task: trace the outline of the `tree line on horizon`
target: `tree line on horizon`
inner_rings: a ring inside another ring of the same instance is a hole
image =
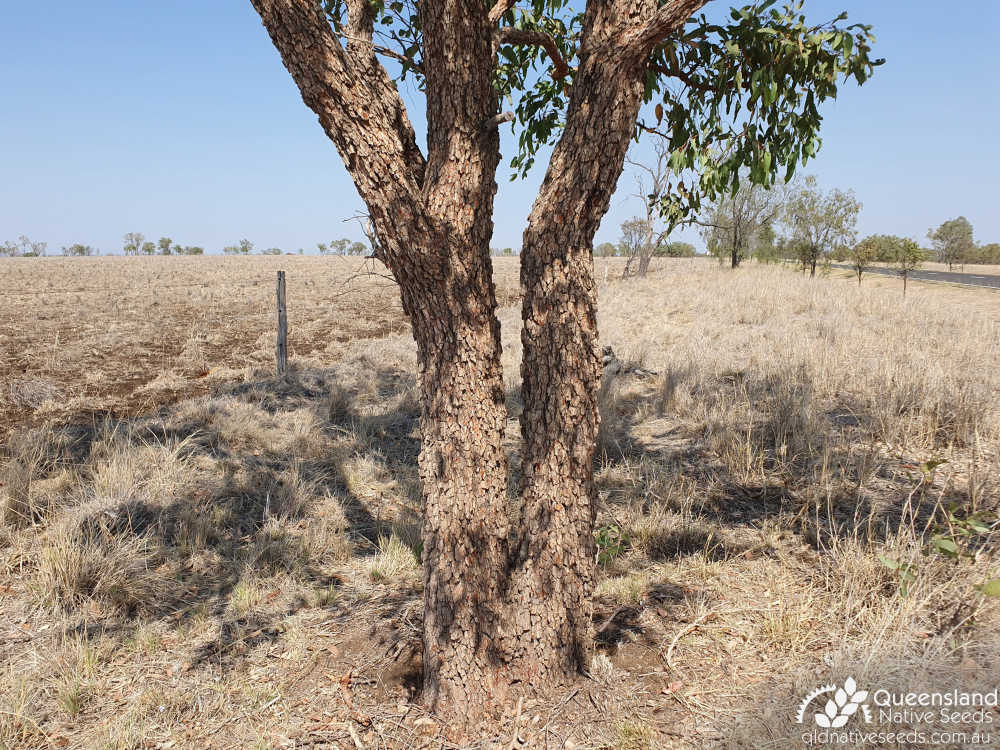
[[[769,188],[744,180],[735,191],[723,193],[705,206],[704,210],[681,223],[700,227],[708,254],[736,268],[749,257],[763,263],[792,261],[815,276],[817,266],[834,262],[851,264],[860,279],[864,271],[876,263],[896,264],[906,274],[922,262],[935,259],[951,268],[968,264],[1000,264],[1000,243],[976,243],[971,223],[962,215],[927,231],[930,247],[922,247],[915,239],[889,234],[872,234],[858,241],[855,229],[862,205],[851,190],[820,190],[815,177],[809,176],[791,183],[777,183]],[[695,254],[693,245],[669,241],[669,234],[675,227],[660,212],[660,197],[667,173],[665,154],[659,152],[651,163],[630,162],[643,170],[637,196],[646,199],[646,215],[634,217],[622,223],[619,243],[604,243],[595,248],[595,256],[622,256],[629,259],[622,276],[645,274],[652,256],[688,257]]]
[[[810,176],[796,186],[780,185],[767,190],[753,183],[744,183],[734,194],[721,197],[698,218],[690,222],[701,227],[708,255],[730,262],[733,267],[749,257],[761,262],[794,261],[815,272],[816,265],[831,261],[867,267],[875,263],[896,263],[905,244],[914,240],[891,234],[872,234],[856,242],[853,229],[861,208],[852,191],[832,190],[826,194],[817,188],[815,179]],[[652,257],[694,257],[699,254],[692,243],[668,239],[669,232],[656,232],[656,215],[649,212],[646,217],[634,217],[622,223],[618,243],[604,242],[594,246],[594,257],[637,258],[640,276]],[[936,260],[949,266],[1000,264],[1000,242],[976,243],[972,224],[962,215],[927,231],[930,247],[919,247],[920,260]],[[205,247],[179,244],[166,236],[152,242],[141,233],[130,232],[123,236],[122,255],[205,255]],[[46,257],[49,244],[20,235],[17,240],[0,243],[0,257]],[[370,253],[369,245],[343,238],[315,245],[320,255],[362,256]],[[292,254],[275,247],[257,250],[253,242],[245,238],[222,249],[224,255],[275,255]],[[100,250],[90,245],[75,243],[61,248],[61,255],[76,257],[99,256]],[[520,248],[490,248],[495,257],[514,257],[520,255]],[[776,230],[783,225],[787,231],[781,235]]]
[[[130,232],[124,235],[121,254],[127,256],[205,255],[206,251],[202,246],[177,244],[170,237],[161,237],[155,242],[148,240],[142,233]],[[0,243],[0,257],[43,257],[48,255],[48,243],[33,240],[22,234],[17,240]],[[321,255],[333,254],[349,256],[367,255],[370,251],[369,245],[341,237],[328,243],[317,243],[317,249]],[[253,242],[245,238],[232,245],[225,246],[221,252],[226,255],[276,255],[293,254],[276,247],[256,250]],[[70,257],[89,257],[102,255],[100,249],[87,244],[75,243],[61,248],[60,255]],[[305,250],[299,247],[297,254],[305,254]],[[117,253],[105,253],[112,256]]]

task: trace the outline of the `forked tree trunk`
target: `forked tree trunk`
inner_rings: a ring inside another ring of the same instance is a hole
[[[495,292],[489,246],[499,142],[496,128],[488,125],[499,108],[491,79],[496,53],[495,23],[480,0],[423,0],[420,5],[427,95],[428,155],[425,163],[396,88],[375,58],[372,45],[372,10],[367,0],[347,0],[349,20],[343,47],[314,0],[252,0],[304,99],[338,149],[370,213],[380,255],[396,278],[417,345],[423,408],[420,468],[424,499],[424,700],[443,713],[469,712],[503,702],[512,689],[525,691],[571,678],[586,666],[591,640],[590,588],[594,577],[594,455],[598,421],[599,356],[591,242],[621,171],[640,103],[646,62],[653,43],[680,27],[707,0],[672,0],[657,12],[657,0],[611,0],[589,3],[564,133],[555,148],[524,237],[521,274],[523,293],[523,449],[522,510],[517,534],[510,534],[507,504],[507,462],[502,443],[506,416]]]

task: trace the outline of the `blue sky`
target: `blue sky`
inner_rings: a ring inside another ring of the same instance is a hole
[[[343,236],[361,239],[356,225],[344,222],[363,207],[335,150],[303,103],[247,0],[179,0],[169,3],[99,0],[85,3],[58,1],[43,3],[6,3],[0,34],[0,85],[4,113],[0,120],[0,242],[23,234],[49,243],[50,253],[76,241],[119,252],[123,233],[133,231],[217,250],[246,236],[260,248],[315,249],[315,243]],[[1000,24],[1000,4],[994,0],[963,0],[945,6],[929,0],[806,0],[807,15],[820,22],[848,9],[852,20],[875,24],[876,54],[889,60],[862,89],[850,84],[825,111],[823,152],[807,168],[826,187],[854,188],[864,207],[858,226],[861,233],[886,232],[923,239],[928,228],[960,214],[972,221],[978,241],[1000,241],[997,169],[1000,165],[1000,65],[995,56],[995,30]],[[494,246],[517,248],[544,165],[539,164],[526,181],[511,183],[500,173]],[[619,223],[642,210],[627,170],[595,241],[616,240]],[[403,92],[418,128],[423,122],[420,98],[411,87]],[[508,125],[502,148],[506,161],[514,151]],[[677,234],[701,244],[695,231]],[[708,6],[722,12],[727,4],[716,0]]]

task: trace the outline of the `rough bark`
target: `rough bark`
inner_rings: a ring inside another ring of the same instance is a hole
[[[314,0],[251,0],[303,97],[337,147],[371,217],[380,256],[397,280],[417,345],[423,399],[422,448],[419,463],[424,499],[424,701],[445,713],[502,702],[514,682],[527,689],[571,676],[585,667],[590,643],[590,587],[593,580],[594,456],[599,365],[591,241],[619,176],[640,101],[645,64],[653,43],[677,28],[707,0],[672,0],[657,11],[655,0],[590,2],[564,134],[556,147],[525,236],[522,269],[524,292],[524,466],[522,519],[516,541],[510,544],[506,489],[507,465],[502,439],[506,417],[495,292],[489,248],[499,140],[494,123],[499,106],[491,82],[499,33],[494,26],[512,2],[501,0],[491,10],[475,0],[425,0],[421,3],[428,128],[428,158],[421,154],[396,87],[374,56],[370,5],[364,0],[348,0],[348,43],[342,45]]]
[[[593,238],[620,175],[640,105],[651,31],[642,25],[635,31],[636,19],[654,18],[661,34],[677,29],[703,2],[672,2],[657,12],[655,0],[614,0],[588,4],[579,59],[564,132],[555,149],[523,237],[521,264],[523,342],[521,431],[523,438],[521,539],[513,551],[512,592],[513,622],[520,639],[513,654],[514,674],[536,681],[564,681],[587,667],[592,639],[590,594],[595,572],[593,526],[596,499],[593,466],[599,418],[597,406],[600,366],[592,251]],[[666,11],[675,14],[664,28]]]

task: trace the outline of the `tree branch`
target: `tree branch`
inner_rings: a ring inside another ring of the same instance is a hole
[[[686,72],[678,69],[668,68],[656,63],[650,63],[650,69],[665,76],[676,78],[689,87],[696,90],[708,93],[714,92],[716,89],[711,86],[695,80]]]
[[[514,121],[516,117],[514,113],[510,111],[507,111],[496,115],[483,123],[483,131],[498,128],[501,124]]]
[[[381,228],[388,228],[402,216],[415,220],[424,215],[421,193],[426,163],[420,151],[403,103],[390,77],[375,56],[371,41],[372,19],[363,0],[350,0],[347,32],[351,38],[346,48],[342,46],[319,4],[297,0],[251,0],[305,102],[316,114],[324,130],[336,146],[361,197],[369,207],[384,207],[377,215],[373,208],[373,221]]]
[[[553,63],[554,69],[552,73],[552,78],[557,81],[565,77],[570,71],[569,67],[555,42],[554,38],[545,32],[511,28],[513,27],[504,27],[499,30],[500,43],[531,45],[543,47]]]
[[[498,0],[489,12],[488,18],[491,25],[495,25],[499,23],[503,16],[508,11],[516,4],[516,0]]]
[[[373,50],[376,54],[385,56],[396,60],[407,65],[414,70],[422,74],[423,72],[422,66],[410,58],[382,45],[374,44],[370,38],[366,39],[362,37],[354,37],[342,32],[337,32],[339,37],[348,41],[352,41],[365,42],[371,45]]]
[[[693,14],[706,4],[709,0],[670,0],[661,7],[645,22],[626,31],[623,36],[621,43],[622,52],[633,56],[644,57],[650,54],[655,46],[681,28]]]

